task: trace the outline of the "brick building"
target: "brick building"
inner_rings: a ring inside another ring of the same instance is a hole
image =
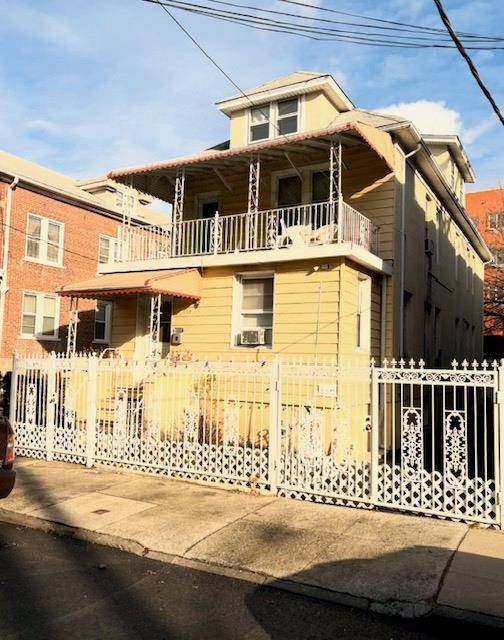
[[[139,193],[107,180],[101,181],[104,198],[93,181],[93,193],[87,193],[85,184],[80,184],[73,179],[7,153],[0,152],[0,368],[3,373],[10,368],[13,353],[40,353],[65,350],[70,309],[68,299],[60,298],[55,292],[69,282],[96,275],[98,264],[113,259],[118,226],[122,224],[124,212],[118,204],[126,202],[133,224],[157,224],[168,221],[166,216],[146,208]],[[83,300],[79,306],[78,349],[107,347],[111,311],[108,305],[91,300]],[[114,191],[115,204],[108,199]]]
[[[504,187],[500,188],[470,193],[466,197],[467,209],[474,223],[485,240],[493,256],[493,261],[485,267],[484,329],[484,349],[486,357],[493,358],[504,358]]]

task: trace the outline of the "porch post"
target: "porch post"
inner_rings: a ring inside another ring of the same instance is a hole
[[[175,187],[172,218],[173,228],[172,236],[173,238],[173,250],[177,256],[178,248],[178,243],[180,224],[183,219],[184,200],[185,182],[185,169],[183,168],[177,171],[175,182]]]
[[[246,250],[253,249],[256,240],[255,227],[256,215],[259,209],[260,174],[260,154],[251,155],[249,163],[248,205],[247,210],[245,248]]]
[[[339,137],[336,145],[333,138],[331,139],[330,154],[330,185],[329,192],[330,214],[330,224],[333,228],[337,220],[337,241],[341,243],[342,235],[342,201],[341,178],[342,156],[341,141]]]
[[[162,298],[161,294],[153,294],[151,297],[150,320],[150,355],[155,358],[161,357],[161,337],[160,333],[161,327],[161,306]]]
[[[67,349],[66,353],[67,357],[75,355],[76,349],[77,326],[78,322],[78,306],[79,298],[72,296],[70,299],[70,311],[68,328],[67,341]]]

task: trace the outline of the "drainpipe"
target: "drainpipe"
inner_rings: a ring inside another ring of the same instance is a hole
[[[5,308],[5,304],[6,294],[8,290],[7,278],[8,268],[9,249],[11,220],[12,194],[19,182],[19,177],[15,177],[7,189],[6,204],[5,208],[4,231],[2,261],[2,279],[0,285],[0,354],[2,353],[3,335]]]
[[[407,160],[418,152],[421,148],[421,144],[418,144],[416,148],[407,154],[403,156],[403,180],[401,196],[401,226],[400,230],[401,244],[401,254],[400,258],[401,262],[400,269],[400,288],[399,292],[400,296],[400,319],[399,352],[399,358],[403,358],[404,354],[404,295],[405,273],[405,212],[406,204]]]

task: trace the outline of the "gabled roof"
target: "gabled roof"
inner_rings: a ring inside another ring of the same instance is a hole
[[[462,144],[459,137],[456,135],[447,135],[439,134],[435,135],[431,134],[423,134],[422,137],[429,146],[446,146],[449,150],[460,170],[466,182],[475,182],[476,178],[468,157]]]
[[[252,104],[262,104],[271,100],[276,100],[304,94],[319,90],[324,92],[340,111],[347,111],[355,107],[348,97],[330,74],[322,74],[315,72],[296,71],[247,90],[243,93],[239,93],[216,103],[218,108],[227,115]]]

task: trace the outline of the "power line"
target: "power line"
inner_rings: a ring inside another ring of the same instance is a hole
[[[501,123],[504,125],[504,116],[490,92],[482,80],[477,69],[453,28],[440,0],[433,0],[436,6],[440,15],[441,19],[457,48],[465,60],[473,76],[487,99],[490,103]]]
[[[269,18],[265,16],[220,9],[206,5],[180,0],[143,0],[162,6],[180,10],[195,14],[266,31],[272,31],[305,37],[321,41],[337,41],[376,46],[398,48],[455,48],[446,34],[432,38],[419,35],[404,35],[330,28]],[[504,49],[504,46],[491,45],[492,40],[487,40],[485,36],[474,36],[470,43],[469,49],[489,50]],[[257,12],[264,12],[285,15],[300,21],[300,17],[288,13],[258,8],[221,0],[208,0],[212,2],[238,8],[249,8]],[[324,21],[340,25],[340,21],[320,19]],[[371,28],[360,23],[348,23],[366,28]],[[481,41],[490,46],[473,46]],[[380,27],[385,30],[390,27]]]

